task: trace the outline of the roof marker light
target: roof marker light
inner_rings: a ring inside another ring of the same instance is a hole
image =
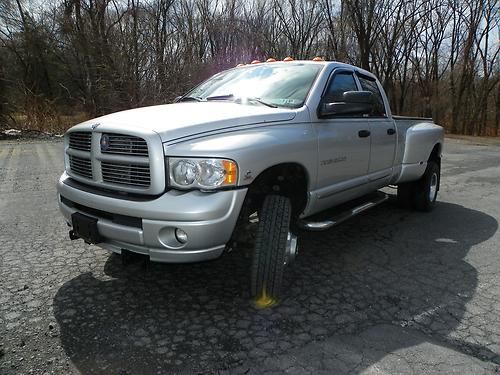
[[[268,63],[272,62],[276,62],[276,59],[272,58],[269,58],[265,61]]]
[[[287,62],[295,60],[291,57],[287,57],[282,60],[286,62]]]
[[[246,65],[242,63],[241,63],[240,63],[235,66],[237,67],[241,67]]]
[[[262,62],[259,60],[254,60],[250,63],[253,64],[257,64]]]
[[[321,57],[317,56],[312,59],[314,61],[326,61]]]

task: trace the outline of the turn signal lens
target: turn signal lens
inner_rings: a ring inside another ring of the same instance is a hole
[[[225,172],[224,186],[225,185],[232,185],[236,184],[237,176],[237,167],[236,163],[230,160],[223,160],[223,164]]]

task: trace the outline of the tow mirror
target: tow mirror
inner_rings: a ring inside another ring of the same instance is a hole
[[[329,102],[324,102],[320,105],[319,112],[319,117],[342,116],[362,115],[369,114],[373,111],[374,103],[374,95],[369,91],[347,91],[343,93],[341,101]]]

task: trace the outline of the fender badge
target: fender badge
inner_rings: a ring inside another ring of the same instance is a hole
[[[253,179],[252,172],[249,170],[247,170],[245,175],[243,179],[246,181],[249,180]]]
[[[96,123],[91,125],[92,130],[95,130],[100,124],[101,123]]]

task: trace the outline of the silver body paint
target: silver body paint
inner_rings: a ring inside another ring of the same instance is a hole
[[[228,102],[181,103],[148,107],[115,113],[82,123],[70,129],[65,138],[66,169],[58,184],[60,210],[70,225],[72,213],[81,211],[78,207],[86,207],[94,210],[141,219],[142,227],[132,227],[114,222],[98,213],[83,212],[98,219],[98,228],[104,239],[98,246],[120,253],[124,249],[149,255],[152,261],[175,262],[188,262],[212,259],[221,255],[234,229],[249,185],[265,170],[282,163],[296,163],[304,167],[308,181],[308,200],[302,218],[392,184],[417,180],[422,176],[433,148],[438,145],[441,153],[444,130],[429,119],[401,118],[392,116],[385,93],[377,81],[385,103],[387,116],[382,118],[371,117],[322,119],[316,115],[324,89],[336,69],[358,71],[373,78],[372,74],[352,66],[333,62],[299,62],[324,65],[303,106],[297,109],[270,108],[258,105],[245,105]],[[167,157],[219,157],[235,160],[239,170],[237,189],[213,192],[191,191],[179,191],[167,187],[165,165]],[[146,141],[150,153],[143,163],[150,165],[151,185],[148,189],[103,182],[99,164],[108,161],[127,163],[131,157],[124,155],[107,155],[100,152],[99,140],[102,133],[117,133],[140,137]],[[74,154],[91,158],[94,177],[90,179],[71,173],[68,156]],[[91,131],[92,150],[86,154],[68,147],[68,135],[76,131]],[[184,245],[172,240],[175,227],[187,232],[189,240]],[[154,197],[150,199],[132,200],[124,197],[124,193]],[[364,138],[358,137],[359,130],[370,130],[371,136]],[[91,188],[105,188],[112,194],[101,194]],[[396,132],[391,135],[386,132],[392,128]],[[77,205],[66,204],[64,199]]]

